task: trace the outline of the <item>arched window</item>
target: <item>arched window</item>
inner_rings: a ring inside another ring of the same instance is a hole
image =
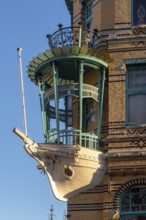
[[[145,187],[136,186],[131,188],[126,190],[126,191],[122,193],[120,201],[120,220],[146,220],[146,187]]]

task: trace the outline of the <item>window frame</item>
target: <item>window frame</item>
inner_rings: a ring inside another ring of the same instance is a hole
[[[134,216],[132,217],[137,216],[145,216],[146,218],[146,210],[144,211],[140,211],[142,210],[138,211],[131,211],[131,206],[132,208],[131,201],[132,199],[131,194],[132,196],[131,190],[135,188],[137,189],[138,187],[138,189],[143,188],[141,189],[146,189],[146,186],[142,186],[138,185],[136,186],[135,186],[131,188],[129,188],[122,193],[120,200],[119,208],[120,214],[120,220],[122,220],[123,217],[128,217],[128,216],[130,217]],[[130,211],[122,211],[122,203],[123,197],[128,193],[130,194],[130,198],[129,203]],[[145,204],[146,206],[146,203]]]
[[[128,68],[129,66],[133,66],[133,70],[135,66],[135,69],[141,67],[145,67],[146,69],[146,59],[130,59],[125,61],[126,67],[126,83],[125,87],[126,93],[125,91],[126,97],[126,106],[125,104],[126,110],[125,108],[126,114],[126,125],[135,125],[146,124],[146,121],[138,122],[135,121],[131,122],[127,119],[129,119],[129,99],[128,99],[130,95],[146,94],[146,87],[145,89],[141,89],[141,88],[137,90],[135,89],[129,89],[128,86]]]
[[[89,0],[85,2],[84,13],[84,24],[85,28],[86,28],[91,30],[92,28],[93,13],[93,0]],[[88,14],[90,9],[91,11],[90,15],[87,16],[87,12],[88,12]],[[90,27],[88,28],[88,25],[90,25]]]

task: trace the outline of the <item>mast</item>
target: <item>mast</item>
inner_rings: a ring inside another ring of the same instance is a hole
[[[25,101],[24,94],[24,90],[23,79],[22,64],[22,60],[21,56],[22,48],[17,48],[18,54],[19,69],[20,73],[21,88],[22,96],[22,104],[23,118],[23,124],[26,137],[27,135],[27,130],[26,115]]]
[[[54,217],[54,210],[53,205],[51,205],[50,210],[50,216],[49,220],[54,220],[53,215]]]

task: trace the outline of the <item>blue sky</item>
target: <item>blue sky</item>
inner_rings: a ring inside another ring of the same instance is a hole
[[[28,136],[38,142],[43,142],[44,140],[42,132],[42,127],[38,93],[38,88],[28,79],[26,71],[30,60],[39,53],[45,51],[48,47],[46,36],[49,32],[51,34],[58,29],[57,25],[61,22],[65,26],[70,26],[70,18],[69,13],[65,4],[65,0],[47,0],[39,1],[33,0],[29,1],[15,0],[11,1],[5,0],[1,0],[0,15],[0,68],[1,72],[0,89],[1,106],[0,111],[0,147],[1,151],[0,168],[0,219],[5,220],[49,220],[49,215],[48,217],[50,206],[54,205],[55,220],[59,220],[63,219],[63,214],[66,204],[55,199],[52,193],[47,177],[39,172],[36,168],[37,162],[27,155],[23,148],[23,143],[12,131],[14,127],[18,127],[21,130],[23,130],[23,124],[21,92],[19,68],[16,49],[21,46],[23,50],[22,54],[23,72],[27,120],[28,132]]]

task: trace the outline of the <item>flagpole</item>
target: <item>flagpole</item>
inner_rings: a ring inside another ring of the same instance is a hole
[[[26,115],[25,101],[24,92],[23,78],[22,67],[22,61],[21,56],[22,48],[17,48],[18,54],[19,67],[20,75],[21,86],[22,98],[22,104],[23,118],[23,123],[25,135],[27,136],[27,130]]]

